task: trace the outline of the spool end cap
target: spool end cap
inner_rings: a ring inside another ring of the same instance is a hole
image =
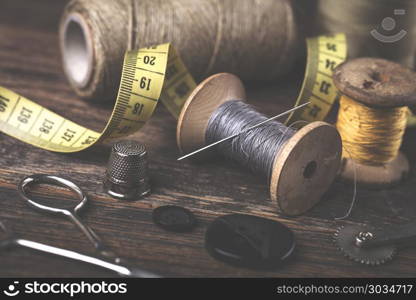
[[[225,102],[233,100],[239,100],[244,101],[245,97],[245,90],[242,82],[237,76],[227,73],[219,73],[208,78],[198,85],[186,101],[179,116],[177,127],[177,143],[181,153],[189,153],[206,145],[205,136],[208,123],[214,111]]]
[[[410,169],[409,163],[407,158],[403,153],[399,152],[398,156],[394,160],[383,165],[370,165],[362,164],[349,158],[344,158],[341,169],[340,177],[344,180],[349,182],[354,181],[354,177],[357,179],[357,184],[371,188],[377,189],[378,188],[384,188],[393,186],[403,181],[408,176]]]
[[[343,63],[334,70],[333,79],[335,86],[345,95],[370,107],[378,107],[383,108],[416,105],[416,73],[400,64],[383,59],[375,58],[356,58]]]
[[[302,214],[314,206],[322,197],[334,180],[339,169],[341,161],[342,149],[341,137],[335,127],[325,122],[313,122],[300,129],[283,147],[276,156],[272,172],[270,187],[270,194],[273,201],[277,202],[278,211],[287,215],[298,215]]]

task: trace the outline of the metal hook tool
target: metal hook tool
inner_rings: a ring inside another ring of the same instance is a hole
[[[124,262],[122,258],[118,257],[109,249],[92,229],[83,223],[78,214],[86,206],[88,199],[82,189],[72,182],[66,179],[51,175],[37,174],[26,177],[22,180],[18,186],[18,190],[21,197],[32,207],[42,212],[58,215],[62,215],[70,219],[85,235],[93,245],[98,255],[108,263],[109,262],[119,265]],[[30,186],[35,184],[50,184],[68,188],[69,189],[76,193],[80,201],[73,209],[66,209],[44,205],[30,199],[27,193]],[[74,252],[32,242],[28,243],[17,243],[26,247],[35,245],[34,247],[30,247],[41,251],[64,256],[79,260],[81,254]],[[64,251],[69,255],[62,255],[62,251]],[[145,271],[146,274],[152,274]],[[48,247],[48,251],[44,250]]]

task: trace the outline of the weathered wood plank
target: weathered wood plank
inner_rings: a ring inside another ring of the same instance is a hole
[[[344,223],[368,222],[387,225],[405,222],[416,217],[416,204],[414,197],[415,175],[397,188],[382,191],[358,190],[357,205],[349,221],[336,222],[333,217],[342,215],[347,209],[351,200],[352,186],[337,182],[318,206],[304,216],[289,218],[277,215],[268,197],[268,187],[264,180],[223,159],[197,164],[190,161],[176,162],[178,154],[175,139],[175,121],[163,107],[159,107],[154,117],[143,129],[131,138],[146,143],[150,156],[153,194],[139,202],[124,202],[112,199],[103,192],[101,183],[110,148],[107,144],[79,154],[65,155],[52,153],[31,147],[4,135],[0,135],[0,218],[17,234],[25,238],[91,254],[93,249],[77,229],[66,220],[41,214],[29,208],[17,195],[16,186],[23,177],[35,173],[49,173],[69,177],[89,193],[91,204],[81,217],[119,254],[149,269],[173,276],[290,276],[294,277],[343,276],[414,276],[416,268],[416,253],[414,249],[402,250],[393,262],[377,268],[361,266],[344,259],[337,251],[331,240],[337,226]],[[41,1],[3,0],[0,12],[0,85],[10,88],[71,119],[96,130],[103,128],[112,107],[88,103],[77,98],[66,82],[61,69],[56,28],[63,2],[45,0]],[[262,272],[235,268],[214,260],[204,250],[203,240],[205,228],[215,217],[232,212],[249,213],[279,220],[294,230],[298,241],[297,258],[282,269],[272,272]],[[0,277],[27,276],[111,276],[111,274],[96,268],[20,249],[0,253]],[[296,96],[301,77],[301,69],[295,76],[274,85],[252,87],[249,92],[251,102],[270,115],[287,108]],[[185,235],[168,233],[152,224],[150,211],[157,206],[174,203],[185,206],[195,212],[200,222],[196,231]],[[36,189],[36,196],[53,203],[73,203],[68,191],[45,188]],[[410,156],[414,151],[415,132],[409,132],[404,149]],[[19,23],[12,16],[22,10],[38,9],[31,18],[22,18]],[[56,3],[49,7],[46,3]]]

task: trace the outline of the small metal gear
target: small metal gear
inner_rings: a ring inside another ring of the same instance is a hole
[[[337,245],[339,250],[347,257],[353,261],[372,266],[379,265],[391,260],[396,253],[397,249],[395,245],[387,245],[369,248],[365,248],[357,246],[357,242],[356,238],[362,233],[361,236],[371,236],[372,228],[368,226],[362,225],[350,225],[339,227],[334,236],[334,240]]]

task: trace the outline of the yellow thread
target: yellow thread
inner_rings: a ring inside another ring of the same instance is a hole
[[[407,121],[408,111],[408,107],[386,108],[372,108],[357,102],[343,95],[340,100],[340,106],[337,123],[337,127],[342,139],[344,147],[348,150],[348,153],[343,152],[343,157],[350,158],[358,162],[369,165],[382,165],[388,163],[397,157],[401,144]]]

